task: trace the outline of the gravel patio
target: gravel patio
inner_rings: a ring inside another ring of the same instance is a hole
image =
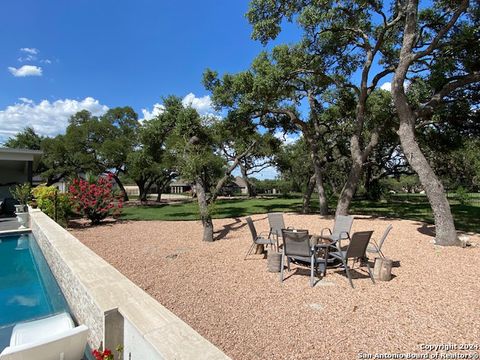
[[[480,267],[480,247],[460,248],[443,248],[433,245],[432,226],[413,221],[359,217],[354,220],[353,231],[374,230],[374,238],[378,239],[389,223],[394,226],[382,250],[397,263],[392,272],[394,276],[390,282],[378,282],[375,286],[366,275],[354,276],[355,289],[351,288],[342,270],[333,269],[313,288],[309,287],[308,270],[288,273],[285,282],[280,284],[278,273],[267,273],[267,261],[259,254],[243,262],[244,255],[251,242],[251,236],[243,218],[214,220],[218,241],[207,243],[201,241],[202,228],[199,221],[164,222],[160,221],[144,221],[109,223],[101,226],[69,229],[76,237],[200,333],[234,359],[356,359],[359,353],[421,353],[420,344],[477,343],[480,338],[480,282],[478,278]],[[333,219],[312,215],[286,214],[285,221],[287,226],[309,229],[311,233],[320,233],[321,228],[333,226]],[[267,215],[257,215],[253,217],[258,231],[268,231]],[[475,243],[480,243],[480,236],[474,234],[470,239]]]

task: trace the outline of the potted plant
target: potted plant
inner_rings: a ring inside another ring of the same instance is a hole
[[[31,196],[31,185],[28,183],[23,183],[25,184],[20,184],[15,186],[11,191],[11,193],[14,199],[18,201],[20,204],[16,206],[16,212],[27,212],[28,210],[27,204]]]
[[[15,206],[16,208],[17,221],[20,223],[20,229],[23,229],[28,221],[28,208],[27,204],[31,196],[31,188],[30,184],[26,183],[25,184],[21,184],[14,187],[11,191],[12,196],[21,204]]]

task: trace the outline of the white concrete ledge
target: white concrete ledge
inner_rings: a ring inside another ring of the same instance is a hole
[[[131,359],[229,359],[226,355],[189,326],[132,282],[41,211],[31,211],[31,228],[74,314],[78,321],[86,324],[91,330],[89,341],[92,347],[97,347],[100,340],[107,344],[109,335],[105,333],[105,315],[117,309],[124,319],[123,324],[124,358],[128,359],[131,353]]]

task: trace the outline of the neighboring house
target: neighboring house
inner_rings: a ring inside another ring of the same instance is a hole
[[[125,190],[128,196],[139,196],[139,189],[137,185],[124,185]]]
[[[242,177],[237,176],[226,184],[225,185],[221,191],[221,194],[231,196],[236,194],[240,194],[245,195],[248,193],[247,189],[247,185],[245,181]]]
[[[189,182],[185,180],[181,179],[177,179],[170,183],[169,188],[170,186],[170,193],[175,194],[180,194],[191,191],[192,189],[192,184]]]
[[[247,184],[245,180],[242,177],[236,176],[233,183],[234,184],[235,192],[236,193],[240,192],[242,195],[246,195],[248,193],[247,188]]]
[[[33,173],[38,165],[42,154],[42,152],[38,150],[12,149],[11,148],[0,148],[0,203],[3,203],[4,200],[12,197],[10,193],[10,188],[16,185],[26,183],[33,184]]]
[[[67,192],[68,188],[68,183],[67,179],[63,178],[60,179],[60,180],[52,184],[52,186],[55,186],[61,192]],[[33,177],[33,181],[32,184],[33,186],[37,186],[42,184],[46,184],[47,181],[41,175],[37,175]]]
[[[240,193],[241,194],[247,194],[247,186],[245,180],[241,177],[235,177],[234,179],[226,184],[221,191],[221,195],[232,195]],[[169,187],[170,189],[170,193],[175,194],[180,194],[192,191],[192,185],[189,181],[182,179],[177,179],[170,183]]]

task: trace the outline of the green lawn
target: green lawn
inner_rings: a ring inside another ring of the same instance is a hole
[[[352,213],[424,221],[428,223],[433,223],[432,213],[426,197],[421,195],[408,196],[400,195],[395,195],[386,200],[375,202],[356,199],[352,205]],[[273,198],[218,200],[214,209],[214,218],[229,218],[269,212],[298,212],[301,208],[301,197],[294,197],[290,198]],[[122,219],[129,220],[165,220],[169,221],[184,220],[195,220],[199,218],[197,205],[195,201],[191,202],[133,207],[127,207],[123,209]],[[456,226],[459,230],[472,231],[480,233],[480,205],[477,201],[470,205],[461,205],[452,201],[452,210],[454,214]],[[313,208],[317,207],[317,203],[313,202]],[[334,209],[335,203],[332,203],[330,208]]]

